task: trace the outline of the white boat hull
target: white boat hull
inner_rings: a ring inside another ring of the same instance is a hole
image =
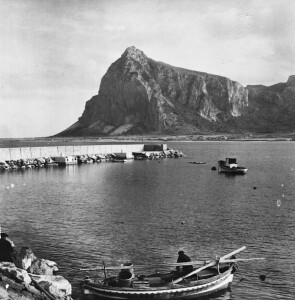
[[[172,299],[178,300],[183,299],[194,299],[208,295],[213,294],[219,291],[226,289],[230,284],[233,280],[233,275],[230,270],[216,277],[216,281],[214,278],[208,282],[203,284],[193,285],[192,283],[187,285],[181,284],[172,284],[164,288],[163,287],[158,289],[148,287],[139,289],[133,288],[124,288],[126,289],[104,287],[89,283],[84,285],[83,288],[84,295],[92,295],[94,300],[95,299],[134,300],[147,300],[151,299],[155,300]]]
[[[225,166],[225,162],[223,161],[218,161],[218,169],[220,173],[224,173],[235,174],[247,174],[245,173],[249,170],[247,168],[238,166],[236,167],[232,167],[232,168]]]

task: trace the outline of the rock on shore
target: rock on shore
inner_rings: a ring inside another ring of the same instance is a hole
[[[23,247],[17,257],[15,264],[10,262],[0,262],[0,300],[37,300],[50,299],[50,297],[61,300],[71,300],[72,287],[68,280],[59,275],[53,275],[58,269],[56,263],[52,261],[44,259],[38,259],[29,247]]]

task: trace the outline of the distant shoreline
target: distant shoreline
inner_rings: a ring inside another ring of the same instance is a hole
[[[279,136],[270,136],[265,135],[257,136],[249,136],[249,137],[234,135],[223,134],[217,135],[175,135],[155,136],[151,135],[135,136],[98,137],[49,137],[27,138],[0,138],[0,148],[32,147],[64,146],[85,145],[92,145],[117,144],[128,143],[132,144],[137,143],[157,143],[180,142],[225,141],[241,141],[245,142],[254,141],[267,141],[271,142],[276,141],[291,141],[295,140],[295,133]]]

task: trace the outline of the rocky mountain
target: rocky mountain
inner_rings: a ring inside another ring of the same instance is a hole
[[[294,109],[294,76],[290,77],[287,83],[278,84],[271,87],[259,86],[249,86],[245,88],[240,84],[225,77],[175,67],[149,58],[141,51],[133,47],[128,47],[120,58],[111,65],[102,79],[98,94],[92,97],[86,104],[84,112],[77,122],[67,129],[57,135],[60,136],[86,136],[155,133],[178,134],[193,134],[213,132],[257,131],[269,129],[267,125],[270,111],[273,117],[291,107]],[[289,122],[287,115],[285,121]]]
[[[291,75],[286,83],[278,83],[268,87],[261,85],[251,85],[247,86],[249,93],[249,105],[243,112],[242,116],[239,120],[239,127],[244,128],[250,131],[255,132],[271,133],[278,132],[289,132],[294,131],[295,127],[295,75]]]

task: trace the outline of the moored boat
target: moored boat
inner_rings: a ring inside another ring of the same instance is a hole
[[[60,156],[58,157],[53,157],[52,160],[59,165],[63,165],[61,166],[68,165],[74,165],[78,164],[78,158],[75,156]]]
[[[218,168],[219,172],[229,173],[234,174],[245,174],[248,170],[247,168],[240,166],[238,166],[236,158],[226,158],[226,160],[219,160],[218,163]]]
[[[143,267],[150,267],[152,266],[134,265],[132,263],[124,264],[118,267],[102,267],[91,269],[80,269],[86,271],[103,270],[105,277],[98,280],[93,280],[88,277],[81,282],[81,287],[84,295],[92,295],[98,299],[130,300],[149,299],[157,300],[168,299],[194,299],[215,293],[225,289],[231,284],[236,268],[236,262],[241,260],[234,259],[233,256],[247,247],[242,247],[216,260],[208,261],[194,261],[190,262],[152,265],[157,270],[164,266],[182,266],[203,264],[202,267],[194,268],[193,271],[187,274],[175,270],[168,272],[156,272],[149,275],[142,275],[136,276],[134,271],[137,269],[143,270]],[[108,277],[105,273],[109,270],[120,270],[119,275]]]
[[[0,170],[5,170],[10,169],[9,163],[8,165],[5,161],[6,160],[0,160]]]
[[[132,152],[132,154],[135,160],[143,160],[148,159],[148,157],[145,152]]]
[[[113,157],[112,162],[118,162],[122,163],[127,162],[127,159],[121,158],[114,158]]]

